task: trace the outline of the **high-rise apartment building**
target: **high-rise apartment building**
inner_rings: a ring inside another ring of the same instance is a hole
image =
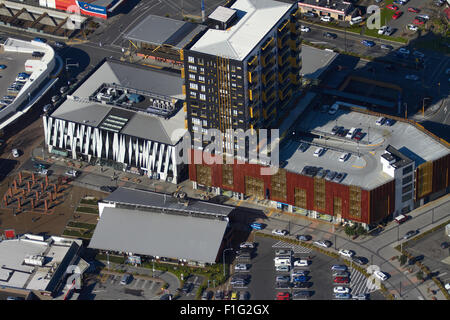
[[[182,52],[184,64],[182,75],[185,81],[184,88],[186,92],[188,128],[192,136],[195,132],[204,134],[210,128],[220,129],[224,134],[227,129],[243,129],[276,128],[281,115],[285,114],[290,101],[300,84],[301,51],[300,27],[297,17],[298,8],[297,3],[288,3],[270,0],[236,0],[217,8],[208,18],[209,29],[198,40],[187,45]],[[203,146],[209,143],[204,141]]]

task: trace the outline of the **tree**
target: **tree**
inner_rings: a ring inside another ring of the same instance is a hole
[[[422,270],[419,270],[416,275],[417,279],[420,281],[422,281],[424,279]]]
[[[407,260],[407,256],[402,254],[399,259],[400,265],[404,265],[405,264]]]
[[[346,225],[344,229],[345,233],[349,236],[354,236],[356,233],[356,226],[349,227],[351,226],[347,225]]]

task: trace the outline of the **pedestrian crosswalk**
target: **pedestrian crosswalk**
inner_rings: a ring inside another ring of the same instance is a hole
[[[351,292],[353,294],[351,295],[366,294],[376,291],[377,289],[376,287],[372,285],[368,285],[368,282],[366,277],[361,273],[358,271],[354,270],[351,272],[350,281],[350,286],[352,290]]]
[[[272,245],[273,248],[287,249],[291,249],[294,253],[309,253],[313,250],[312,249],[304,247],[300,245],[293,244],[282,241],[279,241]]]

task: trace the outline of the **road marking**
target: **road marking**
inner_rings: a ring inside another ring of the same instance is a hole
[[[152,281],[151,283],[151,287],[150,285],[149,290],[152,290],[156,282]]]
[[[147,280],[144,280],[142,285],[141,288],[142,289],[144,290],[145,285],[147,284]]]

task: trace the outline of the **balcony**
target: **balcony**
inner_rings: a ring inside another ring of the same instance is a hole
[[[266,103],[274,98],[275,94],[274,86],[272,86],[269,90],[265,91],[262,92],[262,100]]]
[[[251,72],[255,70],[258,65],[258,57],[256,54],[255,56],[249,59],[248,66],[248,71]]]
[[[269,53],[274,47],[275,42],[273,37],[271,37],[267,39],[261,47],[262,55]]]
[[[288,32],[290,28],[289,26],[290,22],[289,20],[285,20],[285,22],[284,20],[282,24],[278,29],[278,36],[281,37]]]
[[[266,56],[261,58],[261,63],[264,69],[265,68],[273,64],[275,60],[275,55],[272,51],[270,54]]]
[[[298,54],[295,56],[290,56],[289,58],[290,64],[293,68],[294,67],[298,65],[300,65],[301,61],[301,59]]]
[[[286,51],[284,55],[278,57],[278,63],[280,67],[286,64],[287,61],[289,61],[290,53],[289,49],[288,51]]]
[[[271,81],[275,78],[275,73],[273,69],[271,71],[267,73],[262,75],[262,81],[265,86]]]
[[[280,36],[277,40],[279,50],[280,49],[284,47],[286,45],[287,41],[290,37],[290,33],[286,33],[282,36]]]
[[[248,82],[251,84],[257,84],[259,81],[258,72],[256,71],[252,71],[254,72],[248,72]]]
[[[290,68],[284,68],[286,69],[282,72],[284,73],[278,73],[278,79],[279,83],[281,83],[285,82],[290,73]]]

